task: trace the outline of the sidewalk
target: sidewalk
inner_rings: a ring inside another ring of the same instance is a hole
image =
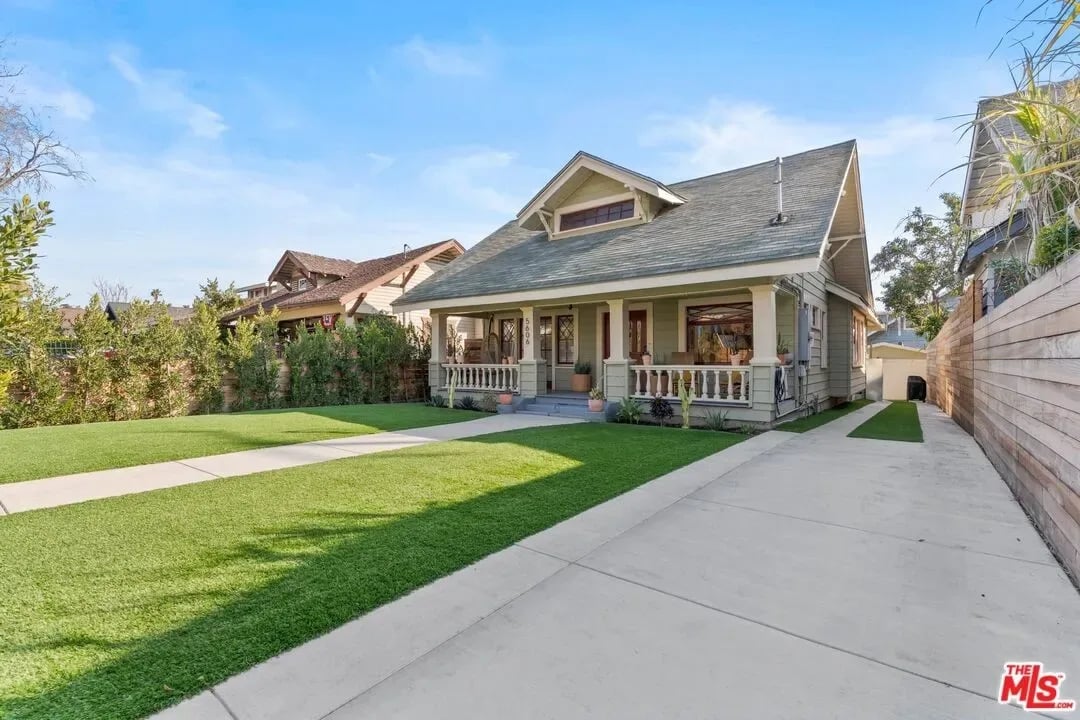
[[[501,720],[508,717],[596,718],[733,717],[1023,718],[1031,714],[996,702],[1003,662],[1034,659],[1074,679],[1080,671],[1080,598],[975,443],[936,409],[920,405],[925,444],[847,438],[845,434],[887,405],[878,402],[804,434],[768,432],[647,483],[247,671],[158,715],[159,720],[345,720],[435,717]],[[1067,698],[1078,694],[1071,678],[1063,689]]]
[[[310,464],[416,446],[439,441],[454,440],[518,429],[576,423],[574,419],[518,414],[497,414],[476,420],[391,432],[385,432],[250,450],[210,456],[48,478],[0,485],[0,515],[58,506],[206,481]]]

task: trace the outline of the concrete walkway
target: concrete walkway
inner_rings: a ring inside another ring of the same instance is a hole
[[[511,547],[225,682],[161,715],[169,720],[416,718],[835,718],[1020,718],[1029,714],[995,702],[1002,666],[1006,661],[1037,660],[1066,675],[1064,698],[1080,698],[1080,598],[974,442],[935,408],[919,406],[927,443],[917,444],[846,438],[848,432],[885,405],[875,404],[806,434],[767,433],[660,478]]]
[[[297,466],[415,446],[437,441],[454,440],[509,430],[580,422],[572,419],[512,414],[500,414],[469,421],[390,432],[384,432],[242,451],[196,458],[5,484],[0,484],[0,515],[76,503],[90,500],[142,492],[217,479]]]

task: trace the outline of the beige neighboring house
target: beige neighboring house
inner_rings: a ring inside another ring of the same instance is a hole
[[[291,250],[285,251],[271,272],[265,284],[241,288],[255,295],[251,301],[222,319],[222,324],[234,324],[240,317],[253,317],[261,307],[266,313],[276,307],[280,314],[279,328],[290,332],[319,325],[332,328],[340,319],[350,325],[366,315],[394,314],[401,323],[421,328],[429,321],[426,311],[395,311],[391,305],[404,291],[431,277],[465,252],[457,240],[446,240],[414,249],[406,247],[402,252],[362,261],[340,259]],[[475,320],[459,320],[455,326],[465,337],[477,334]],[[264,287],[270,292],[262,293],[258,287]]]
[[[433,318],[431,388],[447,388],[452,378],[459,393],[511,392],[519,396],[518,406],[540,396],[570,392],[575,363],[591,363],[591,384],[603,389],[610,402],[627,396],[644,400],[660,392],[677,404],[679,380],[689,385],[695,415],[725,409],[730,420],[769,424],[815,401],[821,407],[864,395],[867,329],[879,327],[873,308],[856,144],[852,141],[670,185],[584,152],[578,153],[509,221],[440,272],[393,301],[396,313],[428,312]],[[484,339],[479,358],[448,353],[440,320],[448,316],[474,318],[483,323]]]

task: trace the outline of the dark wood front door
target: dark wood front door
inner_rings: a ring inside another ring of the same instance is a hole
[[[630,358],[635,361],[640,362],[642,355],[646,348],[647,338],[647,310],[633,310],[628,313],[629,317],[628,343],[627,347]],[[603,357],[607,360],[610,356],[610,314],[606,312],[603,315],[603,327],[602,331],[603,343]]]

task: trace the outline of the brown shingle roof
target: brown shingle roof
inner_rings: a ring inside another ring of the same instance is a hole
[[[357,263],[350,260],[333,258],[299,251],[288,251],[309,270],[314,273],[343,276],[348,275]]]
[[[456,240],[446,240],[427,245],[404,252],[359,262],[332,259],[306,253],[291,253],[315,272],[337,274],[332,270],[320,269],[308,264],[308,257],[335,263],[349,263],[351,269],[344,277],[321,286],[304,290],[279,292],[265,298],[258,299],[223,317],[222,322],[228,322],[244,316],[254,315],[261,305],[266,312],[275,307],[296,307],[331,302],[341,302],[351,294],[364,291],[368,286],[389,274],[404,273],[417,258],[429,254],[443,246],[447,249],[456,248],[459,253],[463,251]]]

